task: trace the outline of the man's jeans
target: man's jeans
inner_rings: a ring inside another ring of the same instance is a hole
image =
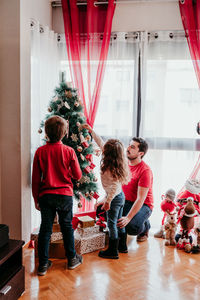
[[[109,230],[109,237],[112,239],[118,239],[118,232],[121,233],[125,233],[125,228],[119,229],[121,228],[117,227],[117,221],[122,217],[123,207],[125,201],[125,197],[123,192],[122,192],[116,196],[115,197],[111,202],[110,210],[107,213],[107,222]]]
[[[59,222],[63,238],[66,256],[69,259],[74,257],[76,253],[74,243],[74,231],[72,227],[72,209],[73,201],[72,196],[61,195],[53,194],[46,194],[39,199],[39,203],[41,215],[41,221],[40,230],[38,238],[38,248],[39,264],[42,265],[46,264],[48,260],[49,244],[52,231],[53,222],[57,211],[59,218]]]
[[[150,216],[152,212],[152,210],[145,204],[144,204],[139,211],[132,219],[128,224],[126,227],[126,230],[127,234],[131,235],[135,235],[144,234],[151,228],[150,223],[148,219]],[[133,203],[133,202],[126,200],[125,203],[123,211],[123,216],[127,216],[128,213],[132,207]]]

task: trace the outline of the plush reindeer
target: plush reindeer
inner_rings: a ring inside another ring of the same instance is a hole
[[[186,203],[186,205],[182,206],[179,210],[178,214],[179,218],[178,219],[178,224],[180,220],[180,222],[182,229],[182,233],[177,235],[176,234],[177,248],[179,249],[183,249],[187,252],[190,252],[192,248],[192,236],[190,235],[190,231],[193,229],[194,225],[194,217],[198,214],[195,207],[193,203],[194,199],[192,197],[188,197],[186,200],[184,199]]]

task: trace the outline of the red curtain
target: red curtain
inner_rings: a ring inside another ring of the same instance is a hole
[[[200,1],[198,0],[180,0],[179,3],[180,10],[182,21],[185,31],[188,43],[191,56],[194,66],[199,86],[200,88]]]
[[[107,5],[96,5],[94,0],[87,0],[87,5],[77,5],[77,0],[62,0],[62,4],[66,41],[68,57],[70,65],[71,76],[75,87],[78,88],[80,96],[83,102],[85,115],[89,124],[93,127],[97,110],[99,105],[100,95],[104,74],[106,62],[109,46],[111,33],[112,21],[115,9],[114,0],[109,0]],[[83,62],[85,71],[83,72]]]
[[[66,42],[68,58],[70,66],[71,77],[74,85],[78,89],[80,97],[84,105],[84,112],[88,123],[93,127],[99,103],[105,68],[108,52],[110,40],[113,16],[114,15],[115,7],[114,0],[108,0],[108,4],[104,5],[96,5],[94,0],[87,0],[87,5],[77,5],[77,0],[62,0],[62,5]],[[93,208],[93,201],[88,202],[83,198],[81,199],[82,207],[78,211],[91,211]]]

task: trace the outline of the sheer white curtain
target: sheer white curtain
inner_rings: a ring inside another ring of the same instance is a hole
[[[40,26],[39,22],[32,20],[31,25],[31,154],[32,160],[36,149],[42,144],[42,139],[44,136],[44,134],[39,135],[38,131],[41,121],[45,119],[45,115],[47,112],[48,105],[53,95],[53,91],[58,83],[59,76],[58,57],[57,36],[54,32],[49,30],[47,26],[44,27]],[[32,200],[32,228],[38,227],[40,223],[40,217],[38,212],[34,208],[34,204]]]
[[[194,151],[196,147],[196,140],[198,137],[196,131],[196,125],[199,119],[200,105],[199,96],[200,96],[195,74],[189,52],[187,43],[184,32],[180,31],[170,32],[166,31],[164,32],[153,32],[149,33],[145,48],[145,69],[146,77],[144,83],[146,87],[146,96],[143,100],[142,125],[142,130],[141,135],[145,137],[149,142],[150,148],[145,158],[146,162],[152,167],[154,175],[154,185],[155,207],[151,219],[152,227],[158,227],[161,221],[162,215],[160,208],[161,196],[167,189],[172,188],[178,193],[189,176],[198,158],[198,152]]]

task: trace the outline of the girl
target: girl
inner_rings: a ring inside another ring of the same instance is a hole
[[[99,205],[103,205],[101,209],[107,210],[107,223],[109,230],[109,245],[107,250],[98,252],[100,257],[105,258],[118,259],[118,238],[125,241],[126,237],[125,228],[117,228],[117,221],[122,217],[123,207],[125,201],[125,197],[121,187],[123,184],[127,184],[129,180],[129,172],[128,163],[124,153],[124,149],[123,145],[119,140],[115,139],[109,139],[105,144],[103,141],[92,129],[87,123],[82,126],[87,129],[91,134],[95,141],[102,151],[102,156],[100,168],[101,170],[101,177],[102,185],[106,193],[106,195],[104,199],[96,204],[95,207],[96,209]],[[125,243],[123,249],[119,249],[120,252],[128,253],[128,251]]]

